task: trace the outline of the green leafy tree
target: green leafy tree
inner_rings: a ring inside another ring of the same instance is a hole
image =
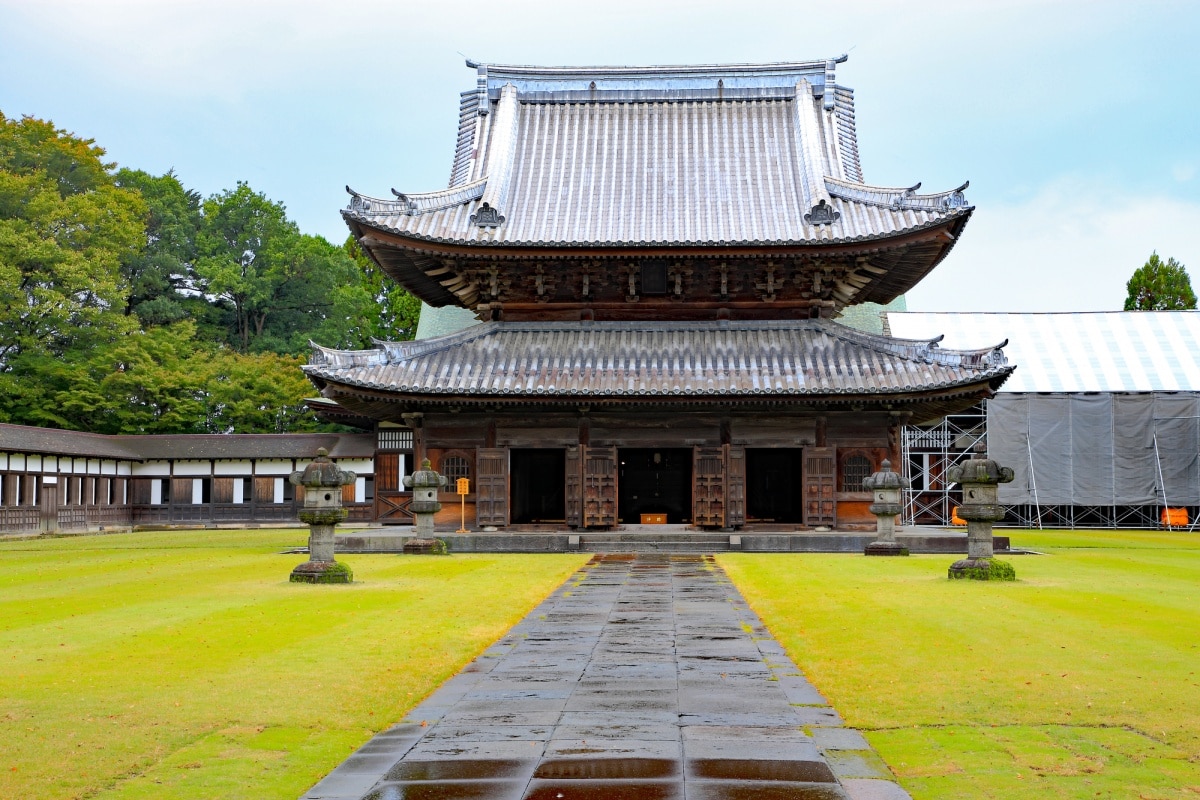
[[[353,344],[362,317],[371,312],[371,300],[354,261],[343,251],[319,237],[302,234],[286,216],[284,206],[265,197],[241,181],[236,188],[205,200],[196,261],[197,289],[208,296],[226,312],[228,342],[241,353],[269,351],[296,355],[305,351],[311,338],[339,348]]]
[[[385,273],[359,246],[353,236],[349,236],[343,246],[344,252],[353,259],[361,274],[363,287],[371,296],[373,303],[371,312],[362,318],[362,329],[359,335],[360,347],[368,346],[372,338],[394,341],[411,340],[415,335],[421,307],[421,302]]]
[[[1170,256],[1164,264],[1155,250],[1143,266],[1137,269],[1127,284],[1127,297],[1123,310],[1193,310],[1197,308],[1197,299],[1185,267]]]
[[[116,175],[116,185],[138,191],[147,204],[144,247],[129,252],[122,264],[122,274],[129,291],[124,310],[125,315],[136,314],[144,325],[161,325],[179,321],[197,313],[203,315],[203,299],[189,296],[180,291],[193,283],[192,264],[195,258],[196,238],[200,223],[200,195],[197,191],[185,189],[172,170],[158,177],[140,170],[121,169]]]
[[[112,164],[103,161],[104,150],[47,122],[29,117],[14,121],[0,114],[0,375],[19,370],[21,358],[60,355],[85,340],[103,341],[130,329],[122,314],[128,291],[120,269],[124,257],[139,247],[144,236],[145,203],[137,192],[117,186],[111,174]]]

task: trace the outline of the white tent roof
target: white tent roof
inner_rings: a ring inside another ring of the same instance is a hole
[[[1200,311],[1169,311],[1165,312],[1008,313],[886,312],[891,335],[902,338],[925,339],[945,335],[939,346],[951,349],[978,349],[1010,340],[1004,351],[1010,363],[1018,368],[1000,390],[1005,393],[1034,392],[1113,392],[1200,391]]]

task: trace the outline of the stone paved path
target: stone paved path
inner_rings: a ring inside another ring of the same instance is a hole
[[[847,728],[769,634],[710,555],[621,554],[596,557],[496,644],[433,694],[398,725],[374,738],[304,796],[304,800],[653,800],[904,800],[908,797],[858,732]]]

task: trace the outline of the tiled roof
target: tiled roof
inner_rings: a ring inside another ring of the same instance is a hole
[[[159,459],[238,459],[263,458],[312,458],[319,447],[325,447],[332,457],[370,457],[374,451],[374,438],[372,434],[234,434],[188,435],[108,435],[7,424],[0,424],[0,452],[44,453],[65,456],[140,461]]]
[[[745,322],[671,322],[485,323],[439,339],[400,343],[380,342],[370,351],[339,351],[316,347],[306,372],[318,387],[331,383],[408,395],[472,397],[520,397],[667,398],[681,396],[734,399],[773,396],[895,395],[953,389],[987,382],[997,387],[1012,371],[1001,350],[993,346],[971,351],[944,351],[932,341],[900,340],[866,333],[824,320]]]
[[[973,347],[1008,338],[1007,352],[1021,367],[1004,387],[1005,392],[1130,392],[1175,391],[1200,392],[1200,311],[1116,311],[1080,313],[887,313],[887,319],[893,334],[920,337],[936,332],[945,335],[945,344],[958,347]]]
[[[863,185],[857,149],[853,92],[834,83],[834,60],[792,64],[688,67],[575,69],[479,66],[479,88],[463,95],[450,190],[420,194],[402,193],[394,201],[353,193],[346,221],[420,241],[486,246],[820,245],[873,240],[931,228],[972,212],[960,190],[924,195]],[[503,218],[495,225],[483,225],[489,208]]]

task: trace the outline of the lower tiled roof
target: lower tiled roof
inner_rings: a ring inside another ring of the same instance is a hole
[[[969,351],[942,351],[935,340],[904,340],[866,333],[824,320],[787,321],[486,323],[441,338],[402,343],[380,342],[370,351],[340,351],[317,347],[305,371],[320,389],[329,383],[406,395],[477,397],[575,397],[624,398],[692,396],[730,399],[759,396],[887,395],[937,391],[988,383],[997,388],[1012,371],[999,346]]]

